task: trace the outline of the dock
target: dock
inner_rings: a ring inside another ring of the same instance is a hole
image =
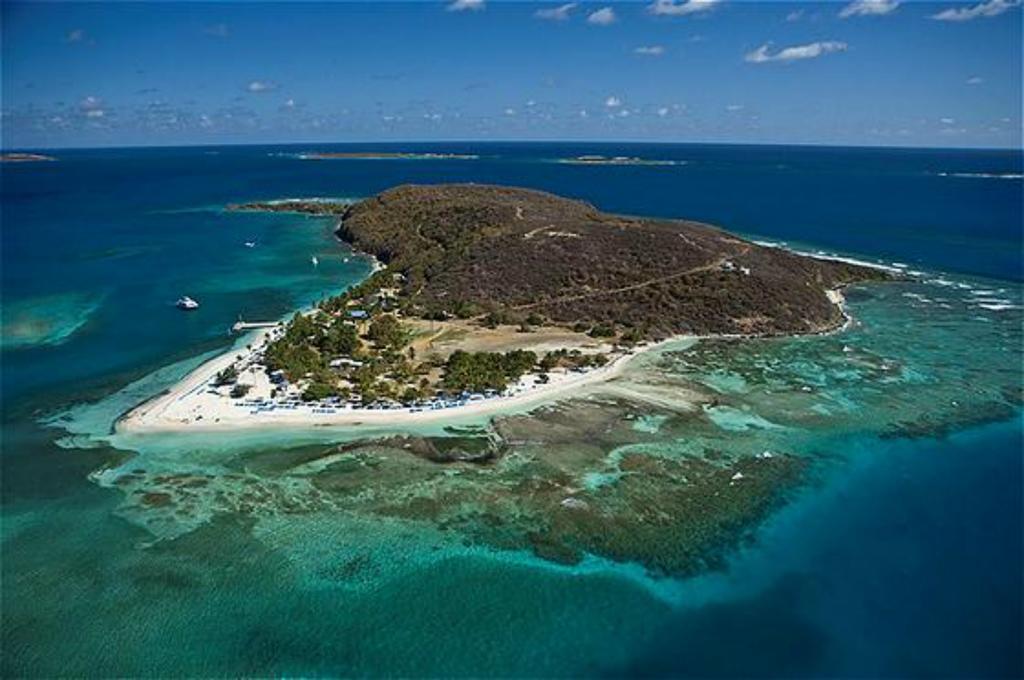
[[[234,333],[238,333],[249,330],[265,328],[272,328],[278,326],[280,322],[274,321],[250,322],[239,320],[232,325],[231,330]]]

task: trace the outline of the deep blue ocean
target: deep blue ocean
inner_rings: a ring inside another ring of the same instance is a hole
[[[361,150],[357,144],[49,151],[57,162],[6,164],[0,170],[0,278],[3,312],[2,379],[2,671],[4,676],[101,675],[436,675],[754,677],[1019,677],[1024,674],[1022,421],[1019,410],[912,439],[882,438],[866,433],[840,441],[845,458],[766,522],[725,573],[711,573],[680,582],[639,586],[632,577],[562,571],[487,556],[455,558],[374,585],[369,594],[326,588],[304,577],[302,559],[249,537],[246,519],[222,519],[186,536],[150,546],[148,533],[117,513],[121,492],[94,484],[89,473],[127,455],[105,447],[74,448],[40,420],[75,403],[97,401],[163,367],[229,346],[228,328],[237,318],[276,319],[363,279],[371,266],[335,239],[330,219],[225,212],[226,203],[300,197],[358,198],[404,183],[474,182],[519,185],[586,200],[605,211],[700,220],[758,239],[858,257],[1002,290],[1018,317],[1024,264],[1022,156],[1020,152],[706,145],[454,144],[373,145],[372,149],[473,154],[475,159],[301,160],[302,151]],[[676,165],[578,165],[557,162],[586,153],[678,161]],[[317,546],[318,528],[310,523],[280,530]],[[172,303],[186,293],[203,303],[197,312],[183,315]],[[1020,365],[997,367],[1018,379],[1018,399]],[[968,348],[982,358],[988,346]]]

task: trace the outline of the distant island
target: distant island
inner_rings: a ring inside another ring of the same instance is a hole
[[[297,155],[300,159],[317,160],[342,159],[373,160],[386,160],[390,159],[411,160],[472,160],[480,157],[474,154],[444,153],[414,152],[304,152]]]
[[[31,153],[11,152],[0,154],[0,162],[10,162],[14,163],[33,162],[56,161],[57,158],[43,154]]]
[[[708,335],[755,336],[828,332],[846,323],[839,290],[848,283],[887,278],[885,272],[845,262],[813,258],[758,245],[701,223],[621,216],[601,212],[587,203],[527,189],[468,184],[464,185],[401,186],[356,203],[303,199],[231,205],[232,210],[281,210],[339,217],[337,236],[380,263],[364,282],[273,328],[264,329],[246,349],[207,363],[169,394],[140,407],[120,422],[123,428],[135,430],[273,423],[358,424],[444,417],[452,407],[483,413],[575,391],[587,383],[611,378],[629,357],[657,342],[683,336]]]
[[[333,215],[341,214],[351,205],[350,201],[334,199],[314,199],[284,199],[243,203],[234,203],[226,205],[226,210],[233,212],[271,212],[298,213],[316,216]]]
[[[557,159],[559,163],[567,164],[590,165],[638,165],[661,166],[685,165],[686,161],[673,160],[667,159],[646,159],[638,157],[626,156],[615,156],[609,157],[601,155],[581,155],[573,157]]]

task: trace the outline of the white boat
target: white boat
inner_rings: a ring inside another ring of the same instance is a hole
[[[311,257],[311,262],[314,266],[318,266],[319,262],[318,258],[315,255]]]
[[[243,244],[248,248],[253,248],[257,245],[255,241],[247,241]]]
[[[197,301],[186,295],[178,299],[175,304],[180,309],[189,311],[197,309],[200,305]]]

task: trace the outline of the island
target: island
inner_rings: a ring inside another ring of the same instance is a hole
[[[664,159],[646,159],[638,157],[628,156],[615,156],[611,157],[600,155],[581,155],[573,157],[557,159],[559,163],[581,165],[633,165],[662,166],[685,165],[687,161]]]
[[[430,152],[388,152],[361,151],[357,152],[305,152],[298,154],[299,158],[306,160],[326,160],[339,159],[362,160],[473,160],[480,157],[475,154],[444,153]]]
[[[272,212],[299,213],[314,216],[336,215],[342,213],[352,202],[337,199],[315,198],[290,198],[277,200],[240,203],[231,203],[226,206],[226,210],[230,212]]]
[[[608,214],[585,202],[527,189],[469,184],[398,187],[355,203],[299,200],[235,205],[237,210],[280,209],[338,217],[337,236],[376,262],[375,272],[360,284],[270,328],[261,329],[245,348],[206,363],[170,392],[135,409],[118,423],[123,430],[141,430],[274,425],[381,425],[492,412],[577,393],[584,385],[613,377],[627,359],[660,343],[687,336],[765,336],[831,332],[846,323],[840,290],[849,283],[886,278],[886,272],[848,262],[814,258],[759,245],[702,223]]]
[[[35,153],[11,152],[0,153],[0,162],[11,163],[40,162],[56,161],[56,157]]]

